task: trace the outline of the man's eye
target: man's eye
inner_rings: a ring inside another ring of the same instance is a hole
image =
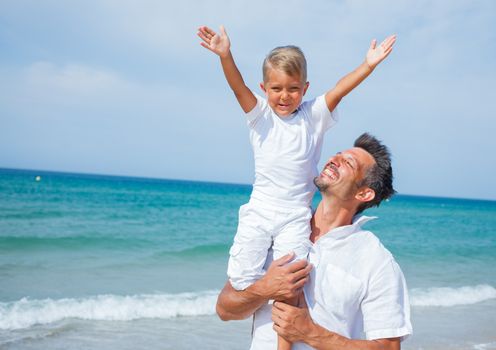
[[[347,160],[346,162],[353,170],[354,168],[351,162]]]

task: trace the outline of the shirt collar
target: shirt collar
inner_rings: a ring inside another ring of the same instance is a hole
[[[378,218],[375,216],[357,215],[353,217],[352,224],[338,227],[333,229],[328,232],[317,241],[318,244],[321,240],[323,244],[324,242],[330,240],[337,240],[345,237],[357,232],[362,231],[362,226],[367,222]]]
[[[297,118],[300,107],[298,107],[291,115],[283,117],[279,116],[274,110],[273,113],[279,120],[280,120],[286,123],[294,123],[296,120],[296,116]]]

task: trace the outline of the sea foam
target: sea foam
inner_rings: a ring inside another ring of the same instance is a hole
[[[489,285],[464,286],[457,288],[452,288],[444,287],[438,288],[412,289],[410,292],[410,301],[412,306],[439,306],[448,307],[460,305],[468,305],[473,304],[487,300],[496,298],[496,289]]]
[[[144,318],[155,318],[164,319],[185,316],[192,316],[211,315],[215,313],[215,305],[218,291],[207,291],[198,293],[164,294],[149,294],[129,296],[105,295],[76,299],[69,298],[56,300],[50,299],[42,299],[38,300],[25,298],[14,302],[6,303],[0,303],[0,330],[10,330],[28,328],[37,324],[47,324],[69,318],[75,318],[87,320],[98,320],[127,321]]]
[[[27,328],[37,324],[48,324],[70,318],[89,320],[126,321],[147,318],[167,319],[184,316],[202,316],[215,314],[215,305],[218,291],[204,291],[196,293],[164,294],[146,294],[129,296],[107,295],[101,295],[84,298],[46,299],[33,299],[25,298],[11,303],[0,303],[0,330],[11,330]],[[429,288],[421,289],[417,288],[410,291],[410,299],[412,307],[425,307],[467,305],[496,298],[496,289],[489,285],[478,285],[456,288]]]

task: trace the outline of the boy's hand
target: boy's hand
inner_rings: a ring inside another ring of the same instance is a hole
[[[198,29],[197,35],[203,40],[200,44],[207,49],[213,52],[222,58],[228,57],[230,50],[230,41],[228,37],[224,27],[220,25],[220,33],[217,33],[210,28],[205,26],[203,26]]]
[[[257,100],[255,96],[252,92],[246,85],[235,63],[230,50],[230,41],[224,27],[220,25],[220,31],[218,34],[210,28],[205,26],[198,27],[197,35],[202,39],[201,45],[205,48],[211,51],[220,57],[220,62],[226,79],[230,87],[244,112],[247,113],[253,109],[257,105]]]
[[[374,38],[372,41],[369,49],[366,56],[366,61],[370,68],[373,69],[382,61],[389,55],[393,48],[393,46],[396,40],[396,35],[392,35],[387,38],[377,47],[376,46],[377,41]]]

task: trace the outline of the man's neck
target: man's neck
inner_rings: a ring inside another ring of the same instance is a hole
[[[311,226],[312,232],[310,238],[313,243],[333,229],[339,227],[349,225],[352,223],[352,219],[356,212],[356,208],[350,208],[343,205],[343,202],[334,197],[323,197],[317,208],[311,221]]]

